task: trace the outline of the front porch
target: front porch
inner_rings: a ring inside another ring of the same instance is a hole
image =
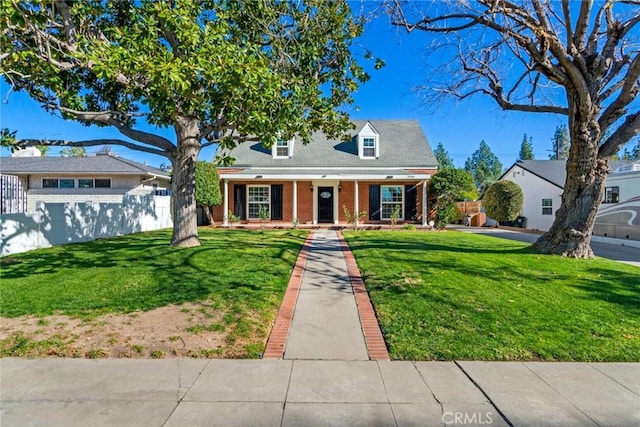
[[[331,176],[305,177],[298,179],[292,177],[256,175],[247,176],[243,173],[221,173],[223,198],[222,205],[214,208],[213,217],[217,224],[227,227],[231,226],[262,227],[268,226],[283,227],[346,227],[350,225],[347,216],[357,216],[358,212],[366,214],[358,222],[358,226],[389,226],[394,220],[397,227],[409,223],[427,227],[429,222],[426,214],[427,186],[428,174],[367,176],[363,179],[347,179],[343,176]]]

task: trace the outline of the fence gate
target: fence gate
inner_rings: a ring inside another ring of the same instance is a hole
[[[16,176],[4,175],[0,175],[0,214],[19,213],[27,212],[26,177],[24,180]]]

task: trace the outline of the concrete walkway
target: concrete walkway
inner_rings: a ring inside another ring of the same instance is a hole
[[[284,359],[357,360],[365,360],[369,359],[350,278],[341,246],[335,231],[331,230],[317,230],[313,235],[287,342],[286,341]]]
[[[33,360],[10,358],[0,360],[0,423],[3,427],[26,426],[412,426],[464,425],[521,426],[631,426],[640,424],[640,364],[448,362],[330,361],[288,360],[209,360],[203,359],[137,360],[115,359],[108,360],[52,359]]]

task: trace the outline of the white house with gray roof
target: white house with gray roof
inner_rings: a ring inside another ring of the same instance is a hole
[[[130,160],[110,155],[99,155],[90,157],[24,157],[0,158],[0,185],[2,189],[2,214],[0,218],[0,256],[63,244],[86,241],[137,232],[172,227],[169,192],[170,178],[167,173]]]
[[[526,228],[534,230],[547,231],[551,226],[555,218],[555,214],[561,203],[561,199],[566,178],[566,160],[528,160],[516,162],[499,178],[516,182],[522,188],[524,195],[523,205],[520,215],[526,217]],[[627,239],[640,240],[640,161],[634,164],[627,161],[610,161],[611,172],[606,181],[604,198],[600,206],[593,232],[594,235]]]
[[[214,218],[227,224],[230,212],[244,222],[260,221],[260,213],[267,213],[270,221],[305,224],[337,224],[346,222],[345,207],[350,213],[366,211],[365,223],[388,223],[394,211],[398,212],[400,222],[416,222],[427,225],[426,207],[427,181],[437,169],[437,162],[418,120],[353,120],[354,128],[350,139],[344,141],[328,139],[322,132],[315,133],[310,143],[304,146],[299,139],[278,142],[271,148],[266,148],[259,142],[247,142],[239,145],[228,154],[236,159],[233,166],[219,168],[223,191],[223,205],[214,210]]]
[[[22,205],[17,208],[19,212],[34,212],[38,202],[51,203],[72,203],[76,202],[121,203],[124,195],[167,194],[170,188],[170,176],[161,170],[133,161],[112,155],[105,154],[87,157],[6,157],[0,158],[0,173],[4,176],[17,177],[18,187],[13,189],[14,193],[24,192]],[[16,207],[9,208],[6,185],[3,185],[3,193],[2,213],[16,212]]]

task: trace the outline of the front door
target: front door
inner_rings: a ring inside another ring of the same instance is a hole
[[[318,223],[334,223],[333,202],[333,187],[318,187]]]

